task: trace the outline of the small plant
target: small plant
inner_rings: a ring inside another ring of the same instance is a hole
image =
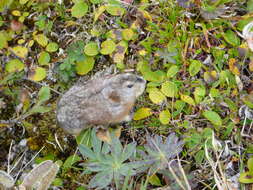
[[[149,169],[151,174],[155,174],[158,170],[162,170],[168,168],[168,165],[169,161],[176,157],[176,155],[180,153],[182,151],[182,147],[184,143],[183,141],[179,141],[178,137],[173,133],[166,138],[164,142],[163,141],[162,137],[156,134],[153,138],[149,135],[146,136],[147,144],[144,145],[145,151],[140,151],[140,155],[141,154],[147,168],[148,167]]]
[[[136,174],[135,170],[138,166],[128,160],[134,153],[136,149],[136,143],[134,142],[129,144],[123,148],[120,142],[116,137],[112,137],[112,140],[110,144],[105,143],[103,144],[96,136],[94,129],[92,132],[92,149],[83,144],[79,145],[79,150],[83,156],[89,158],[88,162],[85,165],[88,171],[97,172],[97,174],[93,177],[89,183],[89,188],[97,188],[101,189],[104,188],[113,182],[118,190],[120,186],[122,179],[127,176],[132,176]]]
[[[251,158],[247,161],[247,163],[248,171],[240,173],[239,182],[247,184],[249,183],[253,183],[253,157]]]
[[[91,140],[91,148],[85,145],[81,144],[79,145],[79,149],[82,155],[88,158],[88,162],[84,165],[89,172],[97,172],[97,174],[93,177],[89,183],[89,188],[104,188],[113,182],[118,190],[122,186],[122,182],[131,176],[144,172],[149,169],[149,173],[154,174],[159,170],[163,170],[169,167],[168,162],[172,159],[178,154],[182,151],[183,142],[178,140],[178,138],[174,133],[169,135],[164,143],[161,136],[157,135],[152,138],[149,134],[147,137],[147,144],[144,145],[144,151],[139,151],[141,156],[138,156],[135,154],[136,150],[136,144],[135,142],[128,144],[123,148],[123,147],[119,140],[115,137],[111,137],[111,142],[102,144],[102,142],[96,137],[95,130],[93,130]]]
[[[212,129],[210,128],[205,128],[201,133],[197,132],[193,132],[186,138],[185,139],[186,145],[187,147],[190,151],[194,158],[197,163],[198,164],[202,164],[200,163],[204,160],[205,154],[204,149],[205,141],[207,146],[209,149],[212,145],[211,144]],[[206,141],[207,139],[207,143]]]

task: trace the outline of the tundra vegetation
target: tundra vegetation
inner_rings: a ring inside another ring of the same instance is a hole
[[[118,189],[128,190],[139,189],[201,189],[212,190],[251,189],[253,181],[253,85],[253,33],[252,29],[253,13],[253,0],[71,0],[0,0],[0,164],[0,189],[8,189],[16,187],[23,189]],[[120,139],[112,131],[110,138],[103,142],[94,128],[86,130],[76,137],[66,133],[57,125],[55,113],[58,97],[79,80],[86,81],[97,72],[107,68],[114,64],[119,72],[131,71],[140,75],[147,80],[147,86],[144,93],[135,104],[133,121],[121,125],[122,129]]]

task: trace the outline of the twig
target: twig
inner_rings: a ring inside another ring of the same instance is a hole
[[[10,174],[10,156],[13,142],[13,141],[12,139],[10,146],[8,156],[8,162],[7,160],[8,164],[7,169],[7,173]]]

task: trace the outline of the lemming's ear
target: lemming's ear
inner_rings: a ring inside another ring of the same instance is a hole
[[[114,104],[120,104],[121,100],[120,96],[116,90],[110,89],[104,89],[102,93],[103,93],[104,97],[109,101]]]

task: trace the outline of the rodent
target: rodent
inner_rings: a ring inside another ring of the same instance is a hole
[[[88,81],[84,84],[77,84],[73,86],[66,92],[62,96],[58,102],[57,109],[57,119],[60,126],[66,131],[71,134],[75,135],[79,134],[82,130],[91,126],[97,125],[101,125],[105,126],[110,124],[119,123],[123,121],[131,121],[131,116],[130,112],[133,107],[136,100],[145,90],[146,82],[143,78],[137,75],[129,73],[123,73],[125,74],[120,74],[105,76],[93,79]]]

